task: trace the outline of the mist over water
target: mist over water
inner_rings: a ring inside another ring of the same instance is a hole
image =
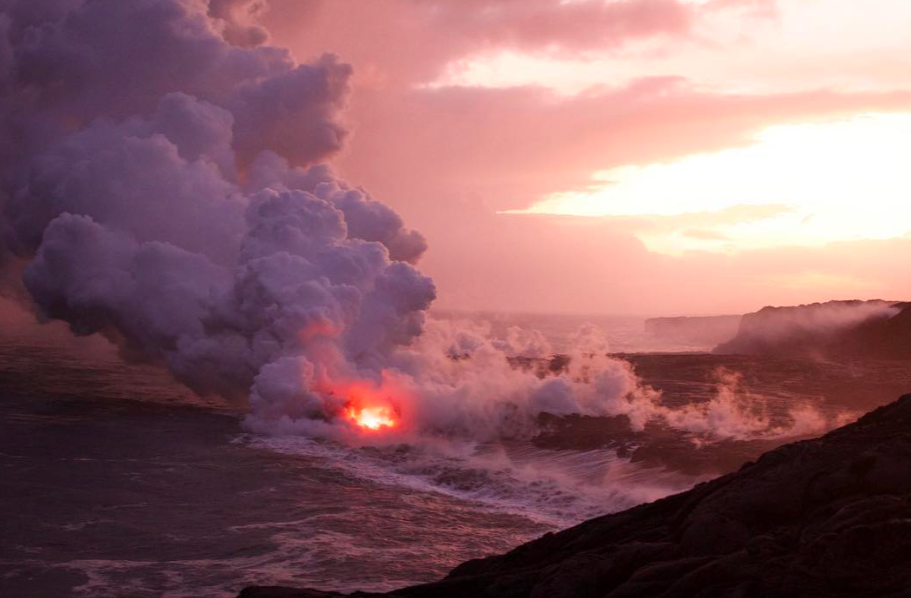
[[[26,588],[31,596],[93,595],[116,592],[137,596],[231,596],[247,583],[288,583],[343,589],[385,589],[438,577],[460,561],[502,551],[535,536],[609,510],[617,510],[689,485],[687,476],[655,475],[632,468],[610,450],[567,453],[537,449],[526,443],[480,444],[464,441],[358,448],[331,440],[243,433],[240,425],[243,412],[224,405],[184,406],[188,397],[156,367],[125,365],[103,339],[75,339],[50,328],[42,340],[32,323],[4,326],[0,375],[4,390],[0,459],[4,476],[3,508],[13,514],[0,561],[9,589]]]
[[[106,340],[96,338],[74,339],[64,330],[46,329],[45,339],[26,321],[18,325],[4,321],[0,377],[4,391],[0,455],[3,477],[2,507],[10,516],[0,564],[9,588],[27,588],[29,596],[91,595],[126,592],[132,596],[230,596],[249,583],[313,586],[339,590],[386,589],[437,578],[461,561],[503,551],[540,534],[682,490],[714,474],[637,460],[613,447],[547,448],[524,438],[481,440],[435,436],[404,442],[359,444],[299,435],[250,433],[240,427],[246,410],[221,403],[186,407],[194,397],[153,366],[125,365]],[[662,404],[677,408],[717,398],[717,367],[740,374],[739,398],[764,400],[767,415],[784,416],[794,402],[809,403],[828,416],[853,408],[864,410],[896,394],[909,377],[894,365],[788,364],[768,359],[698,354],[629,356],[643,384],[661,390]],[[741,452],[720,440],[701,448],[702,456]],[[582,428],[568,428],[560,438],[572,442],[587,438]],[[592,417],[601,442],[615,434]]]
[[[645,333],[645,317],[589,314],[547,314],[537,313],[519,314],[496,312],[473,313],[432,309],[431,315],[445,320],[482,322],[488,328],[490,336],[505,341],[513,329],[537,331],[543,336],[551,350],[558,353],[572,353],[576,333],[585,326],[593,326],[603,333],[608,342],[610,351],[614,353],[669,352],[707,352],[715,346],[711,343],[677,339],[661,338]]]
[[[219,397],[248,408],[243,427],[258,434],[329,439],[349,446],[502,441],[535,437],[541,415],[626,416],[636,431],[657,419],[676,429],[734,438],[821,430],[829,423],[809,405],[794,406],[789,422],[775,422],[757,406],[737,402],[733,378],[720,376],[717,400],[670,411],[625,361],[609,354],[618,350],[598,326],[587,325],[567,334],[564,321],[543,332],[536,327],[510,326],[504,331],[475,322],[427,317],[437,289],[417,267],[428,243],[388,206],[334,172],[330,161],[343,148],[349,134],[343,115],[351,90],[353,68],[333,53],[302,59],[275,45],[256,21],[257,3],[246,1],[225,4],[185,0],[67,3],[40,8],[23,0],[6,0],[1,30],[3,47],[0,128],[7,133],[0,148],[4,269],[21,269],[21,281],[11,282],[41,319],[65,322],[75,335],[102,335],[116,345],[125,360],[158,365],[200,397]],[[544,360],[565,351],[566,364],[543,375],[533,367],[516,367],[516,360]]]
[[[548,379],[509,364],[510,358],[552,355],[548,339],[535,329],[514,328],[502,339],[472,324],[427,318],[437,288],[417,267],[428,243],[393,210],[333,171],[330,163],[349,138],[344,112],[352,89],[353,67],[332,53],[302,58],[272,44],[267,32],[256,23],[257,3],[186,0],[99,1],[38,6],[24,0],[3,0],[6,15],[0,23],[0,91],[5,107],[0,116],[0,195],[3,269],[16,269],[21,279],[11,282],[41,319],[64,321],[75,335],[103,334],[129,361],[156,364],[201,397],[217,396],[249,407],[244,426],[255,433],[327,438],[353,445],[394,443],[441,436],[481,442],[534,435],[535,419],[544,413],[603,416],[633,411],[640,427],[653,399],[624,361],[607,356],[608,343],[596,328],[583,329],[570,339],[572,361]]]

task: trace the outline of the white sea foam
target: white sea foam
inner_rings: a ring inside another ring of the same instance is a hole
[[[300,437],[276,437],[248,436],[244,439],[253,447],[316,459],[323,464],[370,482],[424,492],[432,492],[471,502],[480,507],[521,516],[550,527],[564,527],[592,517],[621,510],[686,489],[696,482],[696,478],[654,468],[645,468],[617,455],[614,450],[558,451],[537,448],[528,443],[484,444],[461,442],[429,442],[424,444],[353,448],[327,441]]]

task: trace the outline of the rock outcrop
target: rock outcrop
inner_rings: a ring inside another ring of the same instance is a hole
[[[781,446],[736,472],[699,485],[689,491],[619,513],[593,519],[559,533],[548,534],[502,555],[470,561],[457,567],[443,580],[383,594],[353,594],[357,596],[378,596],[411,598],[482,597],[526,598],[733,597],[911,596],[911,394],[821,438]],[[241,592],[241,598],[328,598],[339,594],[284,588],[252,587]]]
[[[900,358],[911,357],[911,304],[881,301],[829,301],[831,302],[789,307],[766,307],[759,311],[743,316],[738,333],[733,339],[717,346],[713,351],[718,354],[741,354],[820,358]]]

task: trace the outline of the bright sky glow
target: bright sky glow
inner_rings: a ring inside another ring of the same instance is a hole
[[[910,234],[911,224],[911,114],[868,114],[833,123],[775,126],[761,132],[752,146],[686,157],[673,162],[615,169],[596,173],[592,189],[554,194],[524,212],[529,213],[599,216],[649,217],[652,224],[643,227],[639,235],[652,250],[675,255],[688,250],[731,251],[785,245],[820,245],[839,240],[896,238]],[[760,211],[742,206],[769,206]]]
[[[306,31],[288,22],[285,35],[298,41],[297,56],[311,56],[330,46],[355,65],[355,98],[348,113],[359,134],[337,161],[340,171],[381,198],[390,198],[410,225],[426,234],[432,248],[420,265],[437,281],[444,307],[535,311],[564,310],[627,313],[736,313],[774,304],[785,305],[839,298],[910,297],[911,192],[911,0],[568,0],[465,0],[472,8],[460,16],[455,2],[371,1],[368,13],[352,8],[359,0],[337,0]],[[579,4],[623,3],[617,11],[579,10]],[[689,15],[683,19],[675,2],[689,2]],[[499,215],[505,210],[521,210],[544,215]]]

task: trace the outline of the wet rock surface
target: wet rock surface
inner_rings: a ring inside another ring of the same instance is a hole
[[[561,532],[547,535],[499,556],[469,561],[458,566],[443,580],[382,594],[354,595],[420,598],[470,597],[587,598],[715,596],[746,597],[823,596],[911,596],[911,394],[906,396],[822,437],[782,446],[743,466],[739,471],[696,486],[692,490],[612,515],[593,519]],[[272,587],[249,587],[240,594],[240,598],[323,598],[340,594]]]

